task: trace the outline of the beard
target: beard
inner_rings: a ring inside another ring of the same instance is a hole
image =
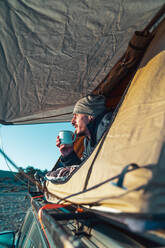
[[[77,137],[81,137],[86,135],[85,131],[82,131],[77,134],[76,132]]]

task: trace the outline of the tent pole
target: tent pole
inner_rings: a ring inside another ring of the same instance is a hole
[[[165,12],[165,3],[153,18],[147,25],[143,31],[149,31],[152,27],[162,16]]]

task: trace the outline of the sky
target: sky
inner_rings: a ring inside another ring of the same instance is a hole
[[[56,138],[60,130],[68,129],[74,131],[74,127],[68,122],[64,123],[54,123],[44,124],[22,125],[12,125],[10,126],[0,125],[0,147],[7,156],[19,167],[25,168],[28,166],[32,166],[35,168],[43,170],[47,169],[48,171],[52,169],[55,163],[60,155],[59,150],[56,146]],[[10,163],[7,163],[1,153],[0,156],[0,170],[9,170],[7,164],[10,166],[13,171],[17,171],[11,165]]]

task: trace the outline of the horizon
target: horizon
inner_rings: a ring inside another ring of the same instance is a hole
[[[64,129],[68,129],[74,132],[74,128],[70,122],[64,122],[62,123],[46,123],[38,124],[16,125],[0,125],[0,149],[15,163],[17,167],[27,168],[28,166],[32,166],[36,169],[44,170],[47,169],[48,171],[51,170],[57,161],[60,155],[59,149],[56,146],[56,138],[60,130]],[[12,171],[17,171],[4,158],[0,153],[0,170],[10,171],[9,167],[11,167]]]

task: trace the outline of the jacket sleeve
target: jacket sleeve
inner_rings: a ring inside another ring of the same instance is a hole
[[[67,156],[63,157],[62,155],[60,159],[60,160],[62,164],[63,167],[74,165],[78,165],[82,162],[75,152],[73,151],[72,153]]]

